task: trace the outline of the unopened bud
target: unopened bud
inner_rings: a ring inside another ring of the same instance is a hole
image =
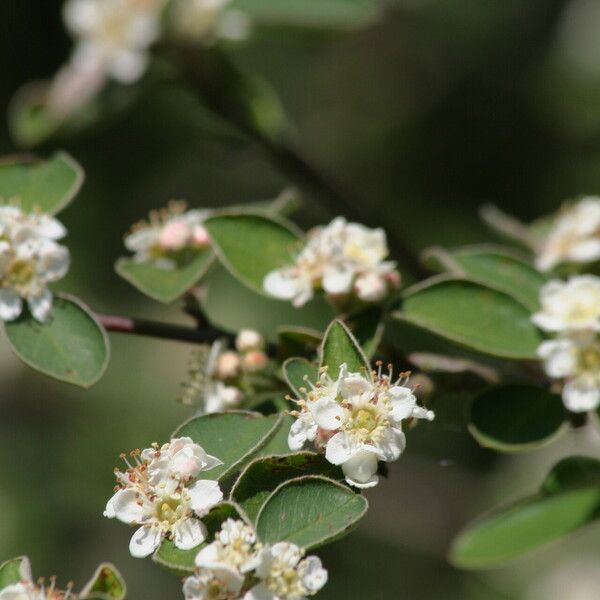
[[[193,227],[192,238],[192,242],[195,248],[204,248],[208,246],[210,242],[210,239],[208,231],[203,225],[197,225]]]
[[[243,358],[242,362],[244,370],[251,372],[255,372],[263,370],[267,366],[268,360],[267,355],[263,352],[259,350],[254,350],[247,353]]]
[[[380,302],[387,296],[388,290],[387,284],[384,278],[377,274],[373,273],[368,273],[357,278],[355,282],[355,286],[358,297],[365,302]]]
[[[159,243],[162,249],[168,251],[175,251],[181,249],[188,243],[190,232],[188,227],[182,220],[175,220],[166,224],[162,229],[159,236]]]
[[[261,334],[254,330],[249,329],[245,329],[240,331],[236,339],[236,347],[239,352],[248,352],[254,350],[261,350],[264,346],[264,339]]]
[[[239,374],[241,366],[241,361],[239,356],[236,352],[228,351],[220,355],[217,361],[217,377],[220,379],[230,379],[235,377]]]

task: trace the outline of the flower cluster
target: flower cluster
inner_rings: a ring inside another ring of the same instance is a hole
[[[325,451],[326,460],[335,465],[340,465],[349,484],[361,488],[374,487],[378,482],[378,461],[390,462],[398,459],[405,447],[405,436],[402,430],[402,421],[415,418],[433,420],[435,414],[418,406],[412,389],[406,386],[408,375],[402,375],[394,382],[391,367],[388,374],[383,374],[380,365],[378,372],[367,375],[349,372],[345,364],[340,367],[339,376],[335,381],[329,376],[326,369],[322,369],[318,383],[310,385],[310,390],[303,389],[304,398],[295,400],[300,409],[292,413],[297,419],[289,430],[288,443],[291,450],[298,451],[309,441],[318,449]]]
[[[115,470],[117,482],[116,492],[107,503],[104,516],[117,519],[127,524],[139,527],[131,538],[130,551],[134,557],[145,557],[152,553],[165,537],[173,540],[176,547],[185,550],[194,548],[206,538],[206,529],[200,518],[208,513],[210,509],[222,500],[223,494],[217,481],[196,478],[203,472],[222,464],[220,460],[209,455],[188,437],[174,439],[160,447],[156,444],[145,450],[131,452],[131,463],[122,455],[128,467],[126,471]]]
[[[148,221],[142,221],[133,226],[132,231],[125,239],[125,247],[134,253],[134,261],[149,263],[164,269],[174,269],[187,263],[195,256],[197,252],[209,245],[209,235],[202,222],[207,218],[209,210],[188,210],[185,201],[172,201],[165,209],[151,212]]]
[[[124,84],[132,84],[139,80],[147,69],[150,57],[150,49],[163,33],[163,26],[166,21],[175,35],[198,41],[213,37],[245,38],[249,27],[246,17],[236,11],[223,12],[230,0],[175,0],[170,13],[171,19],[165,19],[165,10],[169,0],[67,0],[64,7],[64,22],[75,43],[70,59],[53,80],[48,93],[48,106],[55,117],[64,118],[76,112],[94,98],[109,79]]]
[[[592,275],[573,276],[569,281],[552,280],[542,288],[540,298],[541,310],[532,316],[533,322],[543,330],[556,335],[554,339],[543,341],[538,350],[538,355],[543,362],[546,373],[552,378],[563,380],[562,396],[565,406],[573,412],[584,412],[595,409],[600,403],[600,278]]]
[[[304,557],[302,549],[292,543],[280,542],[273,545],[264,545],[258,542],[254,530],[243,522],[238,520],[228,519],[223,524],[214,541],[200,551],[195,560],[198,571],[184,581],[183,591],[186,600],[302,600],[317,593],[327,583],[327,572],[322,566],[320,559],[315,556]]]
[[[565,206],[545,234],[538,250],[536,265],[541,271],[549,271],[563,263],[588,263],[600,260],[600,197],[585,197],[576,203]]]
[[[47,585],[44,579],[40,579],[37,584],[30,580],[25,580],[8,586],[0,590],[0,600],[76,600],[77,595],[72,592],[72,584],[65,590],[56,589],[56,579],[52,576]]]
[[[201,404],[200,413],[205,414],[220,412],[238,407],[242,402],[252,386],[251,377],[264,371],[269,365],[269,359],[264,351],[265,341],[259,332],[247,329],[239,332],[236,338],[236,350],[228,350],[224,341],[219,340],[212,345],[207,357],[200,354],[198,362],[190,372],[192,379],[184,387],[182,401],[187,404],[195,404],[198,398]]]
[[[36,320],[43,322],[47,319],[52,306],[52,294],[48,288],[48,284],[63,278],[68,271],[70,260],[68,249],[56,242],[66,235],[66,230],[60,222],[45,214],[37,212],[25,213],[16,205],[2,205],[0,209],[0,320],[10,321],[19,317],[23,309],[23,301],[26,301],[31,313]]]
[[[312,230],[305,245],[296,257],[293,265],[283,267],[268,274],[264,281],[264,288],[271,296],[292,301],[295,306],[300,307],[312,298],[316,289],[322,288],[332,302],[340,304],[357,297],[361,302],[372,303],[380,302],[386,298],[392,289],[398,287],[400,279],[394,262],[385,260],[389,253],[385,233],[382,229],[369,229],[359,224],[351,223],[340,217],[324,227]]]

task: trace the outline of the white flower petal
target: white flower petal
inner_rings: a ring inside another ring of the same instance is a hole
[[[307,441],[314,441],[317,433],[317,425],[309,412],[301,412],[301,414],[291,426],[288,436],[288,442],[289,448],[293,451],[298,451],[304,446]]]
[[[397,423],[405,419],[412,417],[416,406],[416,398],[412,390],[409,388],[401,386],[394,386],[389,389],[390,400],[392,408],[390,415],[393,420]]]
[[[252,588],[244,595],[243,600],[281,600],[272,593],[263,583],[257,585]]]
[[[325,268],[322,283],[323,289],[329,294],[336,295],[349,293],[352,289],[352,284],[355,274],[355,272],[350,265],[332,265]]]
[[[354,397],[363,395],[372,391],[373,387],[372,383],[360,374],[356,373],[352,373],[342,376],[340,372],[339,392],[344,399],[348,400]]]
[[[383,433],[381,437],[374,446],[380,459],[387,462],[391,462],[397,460],[406,447],[406,441],[404,433],[400,429],[392,428],[388,428]]]
[[[46,321],[51,311],[53,298],[52,294],[47,288],[38,295],[28,299],[28,305],[31,313],[36,320],[43,323]]]
[[[112,506],[107,505],[106,511],[112,513],[119,520],[127,524],[135,524],[143,522],[146,517],[146,512],[143,506],[138,505],[139,495],[134,489],[121,489],[115,493],[109,502]]]
[[[594,410],[600,405],[600,388],[597,381],[594,381],[587,378],[579,378],[567,382],[563,389],[562,395],[563,401],[567,409],[573,412],[586,412]]]
[[[7,288],[0,288],[0,320],[5,321],[11,321],[17,319],[20,315],[22,311],[22,299],[14,290]]]
[[[275,297],[285,300],[291,300],[299,293],[300,289],[299,280],[288,275],[287,275],[285,270],[276,270],[268,274],[265,278],[263,285],[264,290],[269,294]]]
[[[326,430],[335,430],[339,429],[346,419],[346,412],[336,400],[325,397],[308,403],[309,410],[314,420],[319,427]]]
[[[338,465],[343,464],[352,459],[360,449],[357,445],[353,443],[350,437],[345,432],[339,432],[332,437],[327,443],[326,450],[326,458],[331,464]],[[375,457],[375,463],[377,460]]]
[[[212,507],[220,502],[223,498],[223,494],[217,481],[207,480],[198,480],[191,486],[187,490],[190,497],[190,507],[200,516],[206,514]]]
[[[161,530],[157,527],[146,527],[142,526],[132,536],[129,547],[130,552],[133,557],[140,558],[144,558],[152,554],[159,545],[161,540]]]
[[[349,460],[342,465],[342,469],[344,473],[347,483],[358,488],[367,488],[374,487],[378,482],[377,470],[378,464],[377,456],[373,452],[360,451]]]
[[[308,556],[302,563],[301,578],[302,582],[308,591],[314,594],[324,587],[328,579],[328,571],[322,567],[321,560],[315,556]]]
[[[199,519],[189,518],[182,520],[174,525],[173,529],[174,541],[176,547],[182,550],[188,550],[194,548],[199,545],[205,540],[207,533],[206,527],[204,525]]]

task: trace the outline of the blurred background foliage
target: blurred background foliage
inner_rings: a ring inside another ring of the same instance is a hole
[[[453,245],[490,239],[476,214],[481,203],[492,202],[526,220],[557,208],[565,197],[600,191],[600,2],[595,0],[396,0],[383,20],[368,29],[343,33],[275,28],[257,29],[250,40],[231,49],[236,62],[270,80],[296,124],[298,136],[305,151],[358,195],[380,222],[400,233],[415,252],[431,244]],[[165,439],[189,411],[176,402],[190,351],[187,345],[113,336],[110,370],[91,391],[82,391],[51,381],[21,366],[2,343],[0,349],[0,558],[29,553],[37,572],[81,581],[102,560],[114,561],[129,581],[131,599],[159,600],[181,597],[178,580],[127,554],[128,530],[101,517],[120,452]],[[438,417],[433,427],[412,432],[405,457],[391,468],[389,479],[369,495],[373,508],[352,537],[321,551],[332,578],[321,598],[516,600],[592,600],[600,598],[600,572],[593,560],[600,543],[599,526],[500,571],[468,575],[450,567],[444,558],[450,541],[462,525],[484,509],[536,488],[544,473],[560,456],[576,453],[600,455],[600,442],[591,428],[572,432],[561,443],[522,457],[502,457],[477,447],[465,431],[464,399],[458,394],[433,402]],[[113,273],[113,263],[122,252],[122,236],[130,224],[170,198],[186,198],[193,206],[212,207],[274,197],[286,183],[257,148],[199,108],[189,95],[149,75],[134,99],[123,98],[123,108],[108,120],[59,144],[83,163],[88,179],[76,202],[61,216],[68,227],[74,267],[62,288],[81,295],[95,310],[174,320],[184,320],[177,306],[164,308],[149,301]],[[5,113],[12,94],[25,81],[50,76],[68,55],[69,43],[61,24],[59,0],[21,0],[0,3],[0,113]],[[328,220],[332,215],[307,200],[298,221],[307,226]],[[0,123],[0,155],[15,152],[4,121]]]

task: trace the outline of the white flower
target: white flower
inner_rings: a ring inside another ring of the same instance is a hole
[[[210,382],[207,386],[204,402],[203,413],[208,414],[223,412],[235,408],[240,405],[244,397],[242,391],[238,388],[234,386],[228,386],[219,381],[214,382]]]
[[[328,575],[317,556],[310,556],[303,559],[303,552],[296,544],[281,542],[271,546],[267,546],[262,549],[258,557],[255,574],[261,581],[244,595],[244,600],[302,600],[307,597],[315,595],[327,582]]]
[[[537,256],[536,265],[541,271],[548,271],[562,263],[589,263],[600,259],[600,197],[586,197],[575,204],[565,207],[558,216],[544,239]]]
[[[65,276],[69,268],[70,260],[68,249],[56,242],[66,234],[65,228],[55,219],[47,215],[35,212],[25,213],[17,206],[0,206],[0,320],[10,321],[19,317],[23,309],[23,301],[27,302],[31,314],[37,321],[44,322],[47,318],[52,306],[52,294],[48,288],[48,284],[59,280]]]
[[[137,262],[146,262],[165,269],[173,269],[189,261],[199,249],[205,248],[209,244],[208,235],[202,223],[208,215],[210,211],[202,210],[186,210],[185,202],[171,202],[166,209],[151,212],[149,221],[136,224],[131,232],[125,239],[125,245],[128,250],[135,253],[133,259]]]
[[[589,332],[575,335],[561,337],[543,342],[538,349],[538,356],[543,360],[546,373],[552,378],[566,380],[561,395],[565,405],[571,412],[585,412],[596,409],[600,404],[600,339],[593,333]]]
[[[185,600],[230,600],[237,598],[240,590],[236,582],[232,580],[226,580],[211,572],[202,571],[185,579],[183,586],[183,591]]]
[[[305,441],[314,441],[317,448],[324,448],[327,460],[333,464],[341,466],[348,483],[359,488],[367,488],[378,484],[377,467],[379,460],[388,462],[397,460],[405,447],[405,436],[401,429],[403,420],[413,418],[434,419],[434,413],[417,406],[415,397],[411,389],[403,385],[402,378],[392,383],[392,375],[382,375],[380,369],[373,379],[358,373],[349,373],[343,364],[336,382],[322,372],[319,382],[303,399],[298,400],[301,411],[294,413],[298,418],[291,428],[288,440],[291,450],[299,450]]]
[[[266,276],[263,286],[266,292],[278,298],[292,301],[295,306],[301,306],[313,298],[314,290],[321,288],[332,298],[349,296],[354,292],[358,298],[366,302],[379,302],[388,294],[395,277],[395,262],[385,261],[388,251],[385,233],[380,229],[372,230],[356,223],[348,223],[340,217],[331,222],[328,226],[309,231],[307,242],[296,258],[293,265],[273,271]]]
[[[262,335],[257,331],[249,329],[243,329],[237,334],[235,343],[236,348],[239,352],[244,353],[254,350],[259,350],[264,349],[265,341]]]
[[[229,589],[237,591],[241,590],[245,578],[245,574],[254,568],[256,561],[258,547],[255,533],[253,529],[240,520],[227,519],[222,525],[213,542],[201,550],[196,557],[195,562],[196,566],[204,570],[208,570],[220,580],[226,583]]]
[[[552,332],[594,330],[592,331],[600,331],[600,278],[592,275],[574,276],[565,282],[558,280],[551,281],[544,286],[540,293],[541,310],[532,316],[532,322],[542,329]]]
[[[164,446],[159,451],[156,447],[131,453],[133,466],[122,455],[128,466],[127,472],[115,471],[119,489],[108,502],[104,515],[138,527],[131,540],[130,551],[133,557],[145,557],[152,553],[159,545],[163,537],[171,538],[177,547],[184,550],[194,548],[205,539],[206,529],[199,517],[206,515],[210,509],[221,501],[223,496],[217,481],[200,479],[190,484],[191,478],[220,464],[219,460],[207,454],[202,448],[187,438],[179,438]]]
[[[76,47],[70,62],[82,69],[97,69],[106,76],[123,83],[131,83],[139,79],[145,71],[148,61],[148,49],[160,36],[160,17],[166,0],[68,0],[64,8],[64,19],[67,27],[76,40]]]

